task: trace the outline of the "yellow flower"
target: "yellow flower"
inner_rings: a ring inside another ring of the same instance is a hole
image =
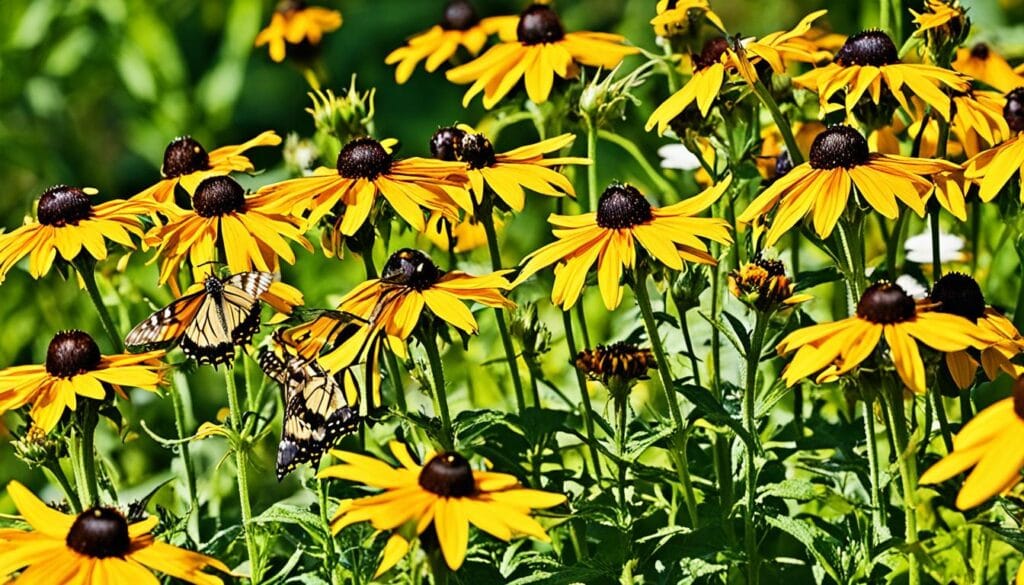
[[[1024,352],[1024,339],[1013,324],[997,311],[987,306],[982,292],[977,282],[966,274],[953,272],[943,275],[934,285],[929,295],[929,300],[937,305],[935,311],[958,315],[973,322],[996,337],[999,341],[981,351],[981,365],[990,381],[995,379],[1002,371],[1014,377],[1024,374],[1024,367],[1015,364],[1010,360]],[[969,352],[963,350],[946,354],[946,363],[953,379],[961,389],[966,389],[973,385],[979,364]]]
[[[153,575],[154,571],[197,585],[219,585],[222,580],[203,571],[207,566],[229,574],[231,569],[216,559],[155,540],[151,532],[160,520],[154,516],[131,524],[118,509],[107,507],[92,507],[75,516],[64,514],[47,506],[18,481],[10,481],[6,491],[32,530],[0,529],[0,578],[15,583],[72,583],[86,585],[105,585],[131,583],[137,585],[157,585],[160,581]],[[21,569],[19,576],[13,574]]]
[[[758,256],[753,262],[749,262],[729,273],[728,280],[729,289],[732,295],[745,304],[759,311],[770,313],[812,299],[808,294],[795,294],[796,284],[787,277],[783,263],[779,260],[768,259]]]
[[[953,69],[970,77],[981,81],[1004,93],[1024,85],[1024,78],[1017,73],[1002,56],[997,53],[988,45],[984,43],[979,43],[970,48],[962,48],[958,50],[956,59],[952,64]]]
[[[279,62],[284,60],[286,52],[286,45],[298,46],[302,43],[307,42],[312,45],[318,45],[324,33],[333,32],[342,26],[342,16],[338,11],[317,7],[308,7],[303,0],[282,0],[274,12],[269,25],[258,34],[255,40],[255,47],[269,45],[269,53],[272,61]]]
[[[817,92],[822,115],[844,109],[850,114],[864,97],[876,106],[883,105],[882,101],[891,97],[908,112],[913,111],[907,98],[912,95],[921,98],[945,119],[949,120],[951,103],[948,92],[963,92],[969,89],[968,79],[961,74],[930,65],[903,63],[899,59],[898,50],[886,33],[876,30],[869,30],[851,36],[837,53],[833,63],[813,70],[794,79],[794,84]],[[838,99],[844,92],[846,99]]]
[[[464,164],[421,158],[395,160],[391,148],[398,142],[393,140],[378,141],[365,137],[355,139],[346,144],[339,153],[335,169],[321,167],[311,176],[284,181],[261,188],[255,198],[259,205],[271,211],[296,215],[309,211],[309,223],[314,224],[341,204],[345,206],[334,226],[342,235],[351,236],[365,223],[379,196],[383,196],[399,216],[421,233],[426,227],[423,210],[440,212],[453,220],[457,218],[458,206],[447,189],[458,192],[465,183]]]
[[[1024,378],[1018,378],[1013,387],[1013,396],[999,401],[975,415],[953,439],[953,451],[926,471],[920,478],[921,484],[931,484],[943,482],[974,467],[960,489],[956,502],[957,508],[966,509],[975,507],[1015,486],[1022,479],[1021,470],[1024,465],[1024,443],[1020,439],[1024,431]]]
[[[924,10],[920,13],[912,9],[910,11],[914,16],[913,22],[918,26],[912,36],[923,38],[931,51],[933,55],[947,52],[960,45],[967,36],[970,30],[970,21],[963,6],[961,6],[959,0],[925,0]]]
[[[11,268],[23,258],[29,255],[29,271],[32,277],[37,279],[47,274],[58,254],[66,261],[71,262],[84,252],[98,260],[104,260],[108,254],[106,239],[131,248],[135,247],[131,235],[142,237],[142,227],[138,216],[155,211],[153,204],[130,200],[116,200],[94,205],[90,198],[97,193],[95,189],[57,185],[46,190],[38,200],[35,220],[0,236],[0,283],[4,280]]]
[[[1007,93],[1003,114],[1012,137],[991,149],[980,152],[965,163],[964,172],[965,178],[979,185],[979,196],[982,201],[992,201],[1015,174],[1020,174],[1020,179],[1024,184],[1024,86],[1013,90]],[[1024,190],[1021,190],[1021,200],[1024,201]]]
[[[491,48],[480,57],[464,65],[449,70],[445,76],[455,84],[472,84],[462,102],[466,107],[478,93],[484,92],[483,105],[490,110],[523,79],[529,99],[536,103],[542,103],[547,101],[556,76],[565,79],[577,78],[580,65],[613,69],[627,56],[640,52],[636,48],[622,45],[626,38],[614,34],[590,32],[566,33],[558,16],[551,7],[541,4],[532,4],[520,15],[516,30],[516,40],[509,40]]]
[[[485,189],[490,189],[513,210],[521,211],[525,204],[524,188],[544,195],[558,197],[566,195],[575,196],[572,182],[553,168],[571,164],[590,165],[589,158],[561,157],[544,158],[544,155],[562,150],[573,143],[575,135],[565,134],[503,153],[496,153],[491,142],[482,134],[474,133],[469,127],[449,127],[439,129],[431,139],[431,150],[435,157],[448,161],[460,161],[465,164],[465,170],[476,206],[484,201]],[[475,211],[471,205],[467,211]]]
[[[903,383],[918,394],[925,392],[925,369],[916,340],[941,352],[953,352],[969,348],[982,349],[998,341],[992,334],[958,315],[924,310],[917,307],[915,301],[898,285],[883,281],[871,286],[864,292],[857,306],[856,315],[839,321],[807,326],[791,333],[776,346],[780,356],[797,351],[782,375],[788,387],[817,372],[816,383],[830,382],[851,371],[871,356],[883,336],[891,353],[891,359]]]
[[[218,260],[218,250],[223,250],[226,263],[231,273],[253,271],[278,272],[280,258],[291,264],[295,262],[295,256],[286,240],[292,240],[312,252],[312,245],[304,238],[305,222],[294,217],[272,213],[264,208],[252,197],[246,197],[243,188],[229,176],[217,176],[206,179],[198,185],[192,200],[193,209],[187,210],[166,208],[168,222],[164,225],[156,225],[146,236],[146,243],[157,248],[154,259],[161,258],[160,279],[161,285],[176,276],[187,259],[197,274],[203,266]]]
[[[474,216],[466,216],[452,227],[440,214],[435,214],[429,221],[429,227],[425,234],[433,245],[443,250],[458,253],[464,253],[488,245],[485,228]],[[498,217],[493,218],[496,231],[500,232],[505,223]],[[451,239],[449,241],[449,229]]]
[[[425,70],[432,73],[454,55],[460,46],[464,47],[471,55],[476,56],[481,51],[490,35],[499,34],[501,38],[514,38],[519,17],[511,16],[492,17],[480,19],[472,5],[466,0],[450,0],[445,7],[441,22],[428,30],[411,38],[406,45],[391,52],[386,59],[386,65],[398,64],[395,73],[396,83],[403,84],[408,80],[419,62],[426,58]]]
[[[773,245],[805,216],[812,214],[815,231],[821,239],[830,235],[847,205],[853,186],[868,204],[890,220],[899,214],[897,198],[923,217],[925,211],[923,194],[929,192],[933,185],[926,177],[931,174],[958,169],[957,165],[943,161],[870,153],[867,142],[862,135],[850,126],[838,125],[829,128],[816,137],[810,151],[809,161],[797,166],[771,185],[747,207],[737,219],[742,223],[751,224],[762,219],[774,209],[774,216],[766,237],[766,246]]]
[[[650,22],[657,36],[668,37],[687,33],[694,29],[698,29],[702,19],[705,19],[721,31],[725,31],[725,27],[718,15],[712,11],[707,0],[659,0],[656,6],[656,15]]]
[[[702,116],[707,117],[726,80],[726,72],[737,71],[743,79],[752,84],[757,81],[757,74],[751,66],[762,62],[778,73],[784,72],[789,62],[815,63],[830,57],[827,53],[817,50],[813,44],[803,37],[811,28],[813,21],[825,14],[825,9],[807,15],[793,30],[776,32],[759,39],[748,39],[741,42],[743,56],[739,56],[737,47],[731,46],[728,40],[721,37],[713,38],[706,42],[699,55],[692,55],[693,75],[682,88],[671,96],[654,111],[646,123],[645,129],[649,131],[657,125],[659,135],[663,134],[673,120],[691,104],[696,103]]]
[[[289,344],[295,346],[303,357],[315,356],[325,347],[351,331],[343,326],[352,323],[352,316],[367,325],[321,358],[321,364],[331,372],[352,364],[367,343],[382,330],[390,339],[390,347],[397,350],[412,333],[425,309],[438,318],[469,334],[478,333],[478,324],[464,302],[475,302],[491,307],[514,308],[515,304],[503,296],[503,292],[512,287],[502,271],[477,277],[460,271],[443,272],[424,252],[403,248],[392,255],[384,266],[380,278],[367,280],[356,287],[341,300],[337,311],[325,313],[312,322],[289,330],[285,336]]]
[[[233,172],[248,172],[254,170],[254,166],[248,157],[241,154],[250,149],[259,146],[275,146],[281,143],[281,138],[272,131],[267,131],[242,144],[218,148],[208,153],[199,142],[188,136],[176,138],[166,147],[161,170],[162,180],[134,196],[133,199],[163,204],[174,201],[175,187],[179,185],[190,195],[194,192],[199,183],[210,177],[227,175]]]
[[[685,261],[709,264],[716,264],[702,238],[725,244],[732,243],[728,223],[721,219],[696,217],[719,199],[731,183],[730,177],[690,199],[662,208],[654,208],[637,189],[628,185],[613,184],[605,190],[600,199],[597,211],[575,216],[551,215],[548,221],[557,228],[552,231],[558,240],[532,253],[525,258],[517,283],[549,265],[556,263],[552,302],[567,309],[573,306],[581,294],[588,272],[596,261],[598,267],[598,284],[606,307],[611,311],[620,304],[622,297],[621,277],[624,270],[633,270],[643,249],[654,259],[674,270],[682,270]]]
[[[422,533],[433,526],[443,556],[449,568],[456,571],[463,563],[468,545],[470,524],[494,537],[507,542],[517,535],[526,535],[547,542],[549,538],[543,527],[530,516],[532,510],[554,507],[567,501],[564,495],[524,488],[514,476],[501,473],[474,470],[463,455],[452,452],[427,455],[425,465],[417,464],[404,444],[393,441],[388,447],[401,466],[396,468],[383,461],[351,452],[332,451],[342,464],[329,467],[318,474],[318,478],[334,478],[355,482],[385,491],[376,495],[343,501],[332,521],[332,529],[337,532],[350,525],[368,521],[377,530],[393,530],[407,524],[415,525],[417,535]]]
[[[58,333],[49,343],[46,360],[43,365],[14,366],[0,371],[0,414],[31,404],[30,415],[35,425],[47,433],[55,427],[66,409],[77,410],[77,396],[103,401],[107,396],[107,386],[111,387],[123,398],[128,398],[121,387],[136,387],[155,392],[165,381],[166,367],[162,360],[163,350],[136,354],[102,355],[95,341],[86,332],[71,330]]]

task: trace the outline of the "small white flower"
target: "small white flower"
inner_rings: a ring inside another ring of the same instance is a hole
[[[927,288],[913,276],[906,274],[897,277],[896,284],[902,288],[907,294],[915,299],[924,299],[928,293]]]
[[[915,263],[929,265],[933,260],[933,252],[930,228],[925,231],[907,239],[905,243],[906,259]],[[964,251],[965,243],[964,239],[959,236],[940,231],[939,236],[939,255],[942,263],[957,262],[962,262],[966,260],[966,255]]]
[[[673,169],[687,171],[697,170],[701,167],[700,161],[697,156],[688,149],[682,144],[666,144],[658,149],[658,155],[662,158],[661,167],[667,169]]]

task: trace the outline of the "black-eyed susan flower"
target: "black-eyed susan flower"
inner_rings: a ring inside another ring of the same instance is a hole
[[[233,172],[248,172],[254,170],[254,164],[242,153],[259,146],[275,146],[281,143],[281,137],[272,131],[267,131],[242,144],[223,147],[207,152],[201,144],[190,136],[185,136],[174,139],[166,148],[161,169],[162,180],[135,195],[133,200],[152,201],[163,204],[174,201],[175,188],[180,185],[190,196],[194,192],[199,183],[210,177],[227,175]]]
[[[45,432],[52,431],[66,410],[76,410],[79,396],[96,400],[105,400],[109,387],[125,399],[124,386],[154,391],[165,381],[166,365],[162,362],[163,350],[136,354],[101,355],[99,348],[91,336],[82,331],[72,330],[58,333],[50,341],[45,362],[41,365],[14,366],[0,371],[0,414],[30,405],[29,413],[33,423]]]
[[[984,349],[999,339],[961,316],[922,309],[899,285],[883,281],[868,287],[859,300],[855,315],[838,321],[804,327],[789,334],[776,347],[780,355],[796,352],[783,374],[786,385],[791,386],[817,372],[816,383],[830,382],[851,371],[870,357],[884,337],[897,373],[908,388],[917,393],[925,393],[925,369],[917,342],[942,352],[954,352],[969,348]]]
[[[970,31],[971,23],[966,10],[958,0],[926,0],[921,12],[910,10],[914,17],[913,21],[916,26],[913,36],[922,38],[934,58],[941,56],[951,57],[953,52],[966,38]]]
[[[830,64],[817,68],[793,79],[796,85],[812,90],[818,94],[822,114],[844,109],[852,115],[863,97],[875,106],[885,106],[882,101],[892,99],[908,112],[912,111],[909,98],[915,95],[931,106],[944,119],[949,119],[951,103],[948,92],[963,92],[969,89],[968,79],[960,73],[925,64],[902,63],[899,58],[898,49],[886,33],[876,30],[868,30],[849,37]]]
[[[745,264],[729,273],[728,284],[731,294],[742,302],[758,311],[769,313],[809,300],[812,296],[804,294],[795,294],[796,283],[790,280],[781,261],[758,256],[754,261]]]
[[[892,219],[899,215],[898,199],[922,217],[925,211],[924,195],[932,189],[932,182],[926,177],[937,172],[957,170],[958,166],[942,160],[913,158],[869,152],[868,143],[858,131],[849,126],[837,125],[829,128],[818,135],[811,146],[809,161],[795,167],[751,202],[738,218],[740,222],[751,224],[761,220],[774,209],[774,216],[766,235],[766,246],[773,245],[805,216],[812,215],[815,232],[822,238],[830,235],[847,205],[854,188],[864,201],[884,216]]]
[[[478,93],[484,92],[483,103],[489,110],[518,85],[520,79],[524,80],[528,98],[535,103],[547,102],[556,76],[563,79],[575,79],[581,65],[613,69],[627,56],[637,53],[638,49],[623,44],[625,38],[616,34],[589,32],[565,32],[559,16],[551,7],[543,4],[533,4],[524,10],[518,20],[515,40],[508,40],[493,47],[475,60],[450,70],[446,74],[449,81],[458,84],[472,83],[462,102],[466,107]]]
[[[981,365],[987,377],[992,381],[1003,371],[1016,378],[1024,373],[1024,367],[1013,363],[1013,358],[1024,352],[1024,339],[1011,321],[994,309],[987,306],[979,284],[967,274],[952,272],[946,274],[936,281],[929,294],[929,300],[936,305],[934,310],[960,316],[973,322],[998,338],[998,342],[981,350]],[[946,363],[954,381],[962,390],[972,386],[980,363],[966,350],[946,353]]]
[[[280,259],[293,264],[295,257],[288,240],[298,243],[311,252],[313,247],[303,235],[306,224],[301,219],[268,211],[253,197],[246,197],[242,186],[228,176],[215,176],[205,180],[196,187],[191,210],[164,208],[168,219],[167,224],[154,226],[146,236],[146,243],[157,248],[154,259],[160,259],[160,284],[175,278],[186,260],[196,269],[218,260],[218,251],[223,249],[224,257],[220,261],[225,262],[232,273],[252,271],[278,272]]]
[[[709,22],[721,31],[725,31],[725,27],[720,18],[711,8],[707,0],[659,0],[656,6],[656,15],[650,22],[657,36],[662,37],[668,37],[687,33],[698,30],[703,21]]]
[[[364,455],[341,451],[331,452],[343,463],[323,469],[317,477],[340,479],[383,490],[380,494],[343,501],[332,521],[332,529],[337,532],[352,524],[368,522],[377,530],[393,530],[408,524],[414,526],[416,534],[421,535],[432,526],[446,564],[454,571],[463,564],[468,544],[470,525],[506,542],[518,535],[526,535],[545,542],[549,541],[546,531],[531,515],[532,510],[555,507],[566,501],[565,495],[525,488],[514,476],[501,473],[474,470],[465,456],[452,452],[428,454],[422,466],[415,461],[404,444],[392,441],[388,447],[401,467],[393,467],[384,461]]]
[[[320,43],[324,34],[332,32],[340,28],[342,24],[342,15],[338,11],[308,5],[303,0],[280,0],[268,26],[259,33],[254,41],[257,48],[268,44],[270,58],[276,62],[284,61],[287,46],[299,47],[304,43],[315,46]]]
[[[548,221],[555,226],[553,232],[557,240],[533,252],[524,259],[518,283],[544,268],[556,263],[552,302],[568,310],[579,298],[591,267],[597,264],[599,286],[605,306],[610,310],[618,307],[622,298],[621,276],[625,270],[633,270],[641,257],[638,252],[645,251],[656,261],[674,270],[681,270],[686,262],[715,264],[715,260],[709,253],[705,239],[727,244],[732,242],[727,221],[697,216],[721,197],[731,182],[731,177],[687,200],[661,208],[654,207],[636,188],[629,185],[613,184],[606,189],[599,200],[597,211],[575,216],[551,215]]]
[[[0,529],[0,578],[18,584],[53,583],[100,585],[132,583],[140,585],[157,584],[156,572],[197,585],[219,585],[222,579],[203,571],[209,567],[230,574],[230,569],[218,560],[156,540],[151,533],[159,519],[155,516],[131,524],[122,512],[113,507],[92,507],[76,515],[67,515],[49,507],[16,480],[7,484],[7,493],[31,530],[12,528]]]
[[[930,484],[941,483],[974,467],[960,489],[956,501],[957,507],[964,510],[975,507],[1017,485],[1022,480],[1021,470],[1024,465],[1024,443],[1020,439],[1024,430],[1024,378],[1018,378],[1013,387],[1013,395],[997,402],[975,415],[953,439],[953,451],[926,471],[920,478],[920,484]]]
[[[430,148],[434,156],[442,160],[463,162],[475,204],[480,206],[488,188],[515,211],[521,211],[525,204],[524,188],[548,196],[576,196],[572,183],[554,168],[569,164],[590,164],[589,159],[574,157],[558,157],[544,158],[545,154],[556,152],[571,145],[575,138],[573,134],[565,134],[503,153],[496,153],[492,143],[484,135],[458,127],[440,128],[431,139]]]
[[[817,63],[831,56],[826,52],[816,50],[813,44],[802,38],[811,28],[813,21],[825,14],[825,9],[808,15],[790,31],[781,31],[770,34],[760,39],[747,39],[740,43],[744,57],[737,55],[738,48],[722,37],[709,39],[703,47],[700,54],[691,56],[693,74],[683,87],[671,96],[654,111],[646,123],[645,129],[649,131],[657,125],[659,135],[663,134],[677,116],[681,114],[692,104],[696,104],[702,117],[706,117],[727,80],[727,74],[733,70],[750,83],[757,82],[757,73],[751,67],[763,62],[777,73],[783,73],[790,62]]]
[[[1015,174],[1019,175],[1020,180],[1024,185],[1024,86],[1010,91],[1006,96],[1003,112],[1011,137],[997,146],[979,153],[966,162],[964,166],[964,177],[979,186],[978,196],[981,200],[987,202],[994,199]],[[1019,195],[1024,202],[1024,188]]]
[[[955,60],[952,64],[953,69],[990,86],[1001,92],[1006,93],[1016,88],[1024,86],[1024,77],[1018,74],[1010,64],[990,46],[984,43],[977,43],[971,47],[959,49]]]
[[[350,364],[368,338],[382,330],[390,339],[390,346],[397,351],[413,332],[425,310],[439,319],[469,334],[478,333],[478,323],[465,303],[479,303],[488,307],[515,308],[515,303],[503,296],[512,286],[502,271],[476,277],[458,270],[443,272],[423,251],[403,249],[393,253],[384,266],[380,278],[367,280],[356,287],[339,302],[338,310],[347,317],[353,316],[367,324],[361,331],[321,358],[324,367],[333,371]],[[337,314],[327,313],[308,324],[294,328],[286,333],[287,340],[305,356],[315,355],[343,333]]]
[[[445,7],[441,22],[428,30],[409,39],[406,45],[391,52],[386,59],[386,65],[398,64],[395,73],[396,83],[403,84],[408,80],[418,63],[426,59],[425,68],[427,72],[434,72],[454,55],[461,45],[473,56],[477,56],[491,35],[498,34],[503,39],[514,39],[519,17],[513,16],[490,17],[481,19],[471,3],[467,0],[450,0]]]
[[[29,271],[32,277],[37,279],[48,273],[54,261],[58,256],[69,263],[85,252],[97,260],[104,260],[108,255],[107,240],[132,248],[136,247],[131,236],[143,236],[143,231],[139,216],[154,212],[154,206],[148,203],[130,200],[116,200],[93,205],[91,198],[97,193],[95,189],[57,185],[46,190],[38,200],[35,221],[30,221],[8,233],[0,234],[0,283],[4,280],[11,268],[23,258],[29,255]]]
[[[367,137],[350,140],[339,152],[335,169],[321,167],[311,176],[289,180],[263,187],[258,191],[256,199],[268,209],[295,215],[309,212],[309,220],[312,225],[334,210],[339,214],[334,226],[342,235],[351,236],[365,223],[379,196],[383,197],[400,217],[421,233],[425,228],[424,211],[441,213],[452,220],[458,217],[458,206],[446,189],[458,190],[466,182],[463,164],[423,158],[395,159],[391,150],[397,142],[393,140],[380,141]]]

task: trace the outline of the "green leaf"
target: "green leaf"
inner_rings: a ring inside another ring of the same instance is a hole
[[[822,530],[808,520],[793,518],[786,516],[769,516],[765,519],[772,526],[788,534],[804,545],[830,577],[838,583],[847,582],[839,570],[840,556],[839,552],[843,545],[835,538]]]
[[[271,525],[280,524],[291,524],[297,526],[319,542],[323,539],[325,532],[319,516],[306,509],[291,504],[277,503],[272,506],[254,519],[254,523]]]
[[[832,266],[816,270],[800,272],[796,277],[796,284],[794,288],[795,291],[803,291],[824,284],[842,280],[843,276],[837,268]]]
[[[737,435],[748,447],[760,451],[757,443],[744,427],[740,419],[733,417],[715,397],[705,388],[693,385],[684,385],[676,384],[676,391],[682,394],[694,404],[695,408],[690,417],[703,418],[716,425],[724,425],[734,431]]]

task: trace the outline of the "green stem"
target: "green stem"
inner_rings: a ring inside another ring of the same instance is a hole
[[[319,509],[319,514],[325,536],[325,543],[326,563],[325,568],[332,576],[332,583],[333,581],[334,568],[336,565],[336,554],[332,529],[328,512],[329,499],[325,480],[321,479],[317,479],[317,490]]]
[[[526,407],[525,396],[517,359],[517,353],[506,321],[504,309],[496,306],[494,310],[499,332],[507,361],[519,412],[523,412]],[[475,213],[477,218],[484,227],[493,271],[502,270],[502,264],[500,250],[493,218],[493,209],[489,200],[491,196],[487,194],[488,201],[476,208]],[[540,408],[539,394],[534,386],[533,399],[535,407]]]
[[[897,271],[897,263],[898,253],[902,239],[903,227],[906,221],[908,213],[901,213],[897,219],[890,234],[890,239],[887,240],[886,259],[886,265],[888,269],[890,278],[894,283],[900,274]],[[886,221],[879,215],[880,222]]]
[[[940,250],[940,225],[939,216],[940,206],[936,198],[930,204],[930,224],[932,255],[933,282],[938,280],[942,275],[942,266]],[[940,117],[938,119],[939,133],[936,156],[937,159],[942,159],[946,157],[947,146],[950,130],[950,126],[947,121]]]
[[[698,362],[695,353],[695,348],[692,342],[691,336],[685,312],[681,312],[679,319],[680,326],[683,335],[686,348],[689,358],[695,386],[701,386],[701,380]]]
[[[939,424],[944,444],[948,453],[953,452],[952,434],[943,399],[938,389],[933,389],[929,392],[932,396],[935,411]]]
[[[401,412],[405,413],[407,410],[407,406],[405,393],[400,366],[394,353],[387,348],[381,348],[386,355],[387,363],[387,368],[391,385],[395,395],[396,403]]]
[[[921,581],[920,568],[916,552],[918,538],[916,512],[916,469],[915,452],[909,449],[903,397],[899,394],[903,391],[886,384],[884,388],[887,399],[891,402],[889,410],[890,422],[890,430],[893,436],[901,481],[906,530],[905,539],[908,546],[908,568],[910,585],[920,585]]]
[[[197,483],[194,464],[190,454],[190,447],[189,442],[185,440],[188,435],[186,417],[180,386],[175,380],[177,372],[172,377],[172,382],[169,392],[171,398],[177,436],[180,442],[177,446],[185,471],[186,487],[189,500],[189,509],[187,514],[189,529],[194,532],[191,536],[198,542],[200,541],[198,517],[198,502]]]
[[[638,146],[632,141],[613,132],[605,130],[601,130],[597,133],[601,138],[615,144],[627,152],[647,175],[650,180],[659,191],[673,200],[678,200],[679,196],[674,186],[663,177],[649,162],[643,155]]]
[[[235,448],[236,469],[243,534],[250,566],[251,578],[251,583],[259,583],[261,575],[261,560],[253,531],[253,517],[248,483],[247,468],[247,457],[248,437],[242,435],[242,416],[237,386],[232,368],[226,366],[224,374],[225,381],[229,404],[229,410],[232,427],[238,435],[238,443]]]
[[[846,282],[848,307],[852,315],[862,294],[862,272],[859,268],[860,264],[855,253],[861,251],[857,245],[854,237],[859,226],[847,226],[845,220],[841,219],[836,226],[843,254],[842,258],[847,278]]]
[[[420,340],[427,354],[431,372],[438,412],[441,422],[441,441],[444,448],[450,450],[454,448],[454,438],[447,397],[443,368],[435,336],[432,332],[420,335]]]
[[[588,448],[594,469],[594,475],[599,481],[602,475],[595,434],[593,417],[594,413],[585,378],[580,369],[573,364],[573,369],[579,389],[583,406],[582,411],[583,420],[588,442]],[[570,311],[562,311],[566,340],[570,356],[570,360],[574,362],[578,353],[578,347],[575,341],[575,336],[572,324]]]
[[[673,437],[673,443],[677,452],[681,452],[680,441],[685,422],[682,417],[675,391],[674,382],[668,364],[668,360],[658,331],[646,285],[646,274],[639,270],[636,275],[637,281],[634,287],[635,297],[640,308],[656,360],[663,391],[666,396],[670,413],[675,430]],[[683,488],[683,492],[692,526],[698,526],[699,519],[697,511],[696,497],[692,487],[692,483],[688,467],[677,463],[676,470]]]
[[[67,501],[72,511],[77,514],[82,511],[82,506],[78,495],[57,459],[52,459],[44,464],[44,468],[61,487]]]
[[[761,102],[768,110],[786,145],[787,151],[794,166],[804,163],[804,157],[792,132],[791,125],[768,90],[759,79],[752,87],[755,93]]]
[[[891,0],[880,0],[879,7],[879,28],[884,31],[890,34],[894,32],[891,28],[890,24],[892,12]],[[893,38],[894,42],[898,48],[900,42],[899,39]]]
[[[582,210],[583,212],[596,211],[598,206],[599,193],[597,159],[598,129],[595,122],[585,115],[584,119],[586,123],[587,131],[587,156],[590,162],[587,168],[588,207]]]
[[[80,276],[86,288],[88,294],[98,313],[102,325],[115,351],[119,354],[124,350],[124,346],[111,317],[104,303],[96,282],[93,266],[80,255],[72,264]]]
[[[873,398],[864,400],[864,410],[865,434],[870,476],[870,488],[871,508],[873,535],[877,537],[878,530],[885,524],[882,516],[883,512],[880,491],[880,476],[878,454],[877,435],[873,405]],[[876,544],[873,538],[871,545]]]
[[[759,312],[756,317],[755,325],[746,359],[746,381],[744,397],[744,418],[746,429],[753,441],[758,443],[758,434],[756,413],[757,371],[769,320],[768,316]],[[756,501],[757,474],[756,469],[756,452],[752,445],[748,445],[746,449],[747,462],[746,477],[746,488],[747,502],[744,515],[745,537],[748,559],[748,584],[754,585],[758,582],[759,572],[759,557],[757,549],[757,538],[754,520],[754,513]]]
[[[903,34],[903,5],[902,0],[892,0],[894,19],[894,40],[897,47],[901,47],[904,41]]]
[[[78,486],[82,505],[87,508],[100,504],[96,468],[95,432],[98,422],[98,414],[95,406],[91,400],[86,400],[79,406],[80,412],[81,439],[78,452],[81,477],[81,485]]]
[[[616,413],[616,446],[618,458],[618,488],[619,504],[624,517],[628,514],[628,510],[625,493],[626,486],[627,464],[625,460],[626,425],[627,421],[628,399],[628,389],[617,389],[614,391],[622,396],[615,396],[614,401],[614,405]]]

